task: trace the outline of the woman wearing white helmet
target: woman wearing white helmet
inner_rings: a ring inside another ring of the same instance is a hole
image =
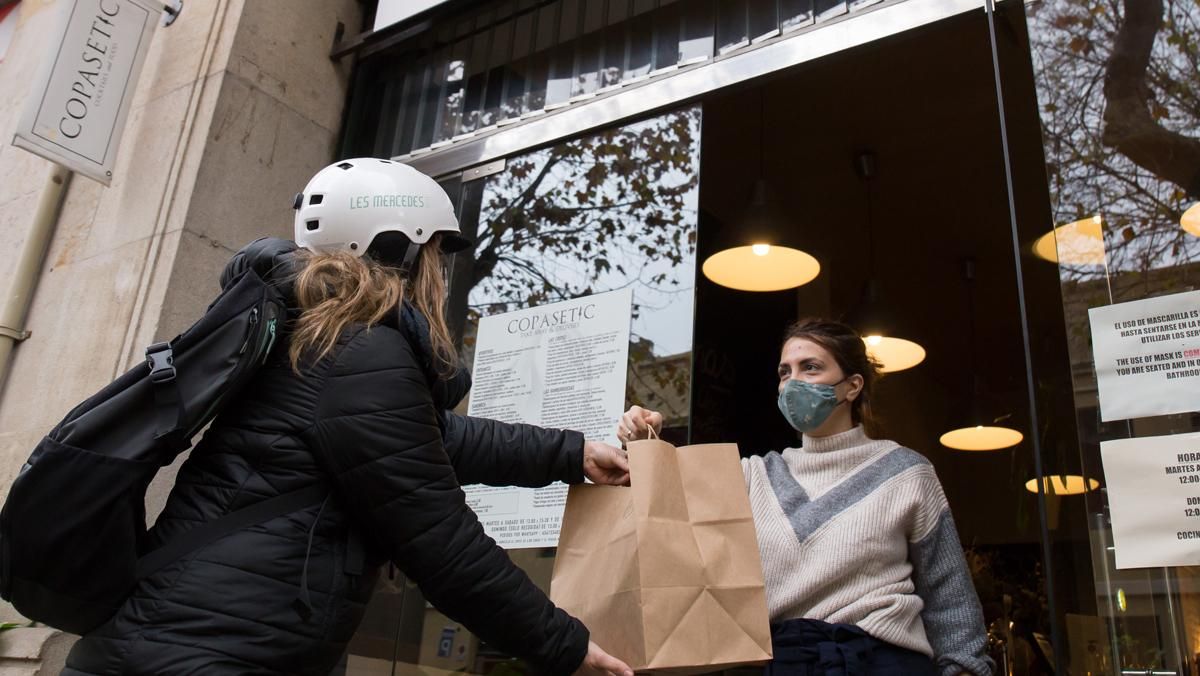
[[[320,171],[296,199],[295,242],[261,239],[240,252],[226,268],[223,284],[252,267],[289,296],[289,321],[278,348],[243,391],[223,411],[180,470],[168,502],[149,537],[149,549],[198,524],[306,486],[327,485],[331,492],[323,504],[246,527],[143,579],[117,615],[77,643],[64,674],[163,674],[167,673],[328,674],[341,657],[364,612],[381,565],[390,560],[415,582],[433,605],[496,648],[526,659],[547,672],[632,676],[631,669],[593,644],[581,623],[556,607],[484,532],[465,500],[460,484],[543,486],[555,481],[628,484],[628,465],[620,449],[583,439],[581,434],[459,416],[449,412],[469,389],[469,373],[459,368],[443,314],[442,251],[465,246],[448,197],[436,182],[404,165],[378,159],[353,159]]]

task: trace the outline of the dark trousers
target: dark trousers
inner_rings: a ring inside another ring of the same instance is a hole
[[[922,654],[895,646],[871,637],[857,626],[846,624],[831,624],[815,620],[795,619],[772,625],[773,660],[765,667],[765,676],[938,676],[938,672],[932,660]]]

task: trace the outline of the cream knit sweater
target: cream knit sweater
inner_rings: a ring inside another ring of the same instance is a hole
[[[985,652],[986,640],[983,618],[944,493],[932,465],[922,455],[889,441],[868,439],[861,426],[841,434],[820,438],[803,437],[803,447],[742,460],[763,564],[769,613],[773,622],[801,617],[858,626],[879,640],[933,657],[942,675],[965,673],[989,676],[993,667]]]

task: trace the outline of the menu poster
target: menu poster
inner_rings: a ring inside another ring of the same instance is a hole
[[[1117,569],[1194,565],[1200,564],[1200,433],[1183,434],[1115,440],[1102,442],[1101,449],[1111,517]]]
[[[1200,290],[1093,308],[1089,311],[1102,421],[1174,414],[1200,410]]]
[[[632,288],[481,318],[478,328],[469,415],[504,421],[581,431],[588,440],[604,440],[616,445],[615,431],[624,407],[632,306]],[[509,549],[557,546],[568,486],[558,483],[539,489],[474,486],[465,487],[468,503],[479,517],[487,533],[502,546]]]

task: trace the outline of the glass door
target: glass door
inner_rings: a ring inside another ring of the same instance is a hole
[[[1142,364],[1143,345],[1179,345],[1176,335],[1157,342],[1163,331],[1185,335],[1187,321],[1159,321],[1172,313],[1152,309],[1181,302],[1197,284],[1200,231],[1189,216],[1200,194],[1200,4],[1167,0],[1046,0],[1031,3],[1008,0],[995,5],[991,38],[996,48],[996,71],[1002,88],[1012,223],[1020,253],[1047,478],[1042,490],[1049,518],[1049,556],[1060,641],[1058,674],[1197,674],[1200,636],[1200,556],[1171,561],[1169,554],[1189,532],[1186,526],[1165,529],[1148,520],[1145,546],[1134,545],[1123,523],[1168,504],[1172,522],[1187,523],[1192,511],[1183,495],[1173,507],[1172,482],[1190,480],[1186,462],[1150,462],[1156,444],[1176,444],[1200,429],[1198,408],[1159,394],[1195,381],[1184,348],[1150,350],[1151,362]],[[1137,362],[1118,373],[1110,356],[1113,340]],[[1039,336],[1065,333],[1065,341],[1052,349],[1038,347]],[[1126,315],[1133,326],[1113,328],[1099,318]],[[1162,481],[1163,495],[1153,497],[1135,486]]]

